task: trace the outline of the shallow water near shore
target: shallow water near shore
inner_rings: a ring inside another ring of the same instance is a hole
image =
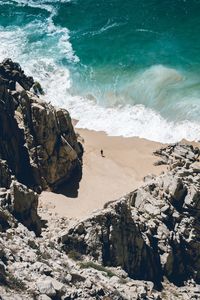
[[[189,140],[199,140],[200,134],[200,78],[199,74],[200,66],[200,23],[199,19],[200,9],[200,0],[166,0],[162,1],[152,0],[113,0],[109,1],[105,0],[64,0],[60,1],[54,0],[0,0],[0,58],[10,57],[20,63],[25,71],[41,82],[46,92],[46,98],[59,106],[67,108],[73,117],[79,120],[78,127],[105,131],[110,135],[136,136],[162,142],[174,142],[185,138]]]

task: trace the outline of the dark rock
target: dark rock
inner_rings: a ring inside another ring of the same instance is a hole
[[[81,166],[81,162],[82,150],[77,140],[71,121],[69,114],[66,110],[60,109],[56,109],[28,91],[34,82],[32,78],[26,76],[20,66],[7,58],[0,66],[0,158],[7,161],[8,167],[20,182],[37,191],[48,188],[54,189],[69,178],[72,172],[77,166]],[[15,93],[11,93],[10,81],[14,82],[21,85]]]

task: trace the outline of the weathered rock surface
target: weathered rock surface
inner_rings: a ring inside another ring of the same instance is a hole
[[[132,278],[153,281],[157,287],[161,286],[164,277],[175,284],[182,285],[188,280],[192,278],[196,283],[200,283],[200,188],[199,149],[188,145],[175,144],[167,147],[157,152],[169,165],[169,171],[157,177],[151,176],[148,177],[144,186],[117,201],[106,205],[105,209],[86,219],[69,229],[68,233],[62,237],[64,248],[67,252],[74,250],[106,266],[121,266]]]
[[[0,179],[1,185],[0,191],[1,209],[0,260],[0,293],[1,299],[38,299],[42,300],[55,299],[114,299],[118,300],[129,299],[137,300],[142,299],[200,299],[199,270],[199,223],[198,218],[199,186],[198,151],[188,146],[173,145],[161,151],[171,150],[169,156],[170,160],[168,173],[157,177],[150,175],[145,178],[145,185],[132,193],[117,201],[106,204],[103,210],[70,228],[69,220],[64,218],[60,219],[52,215],[47,218],[50,222],[47,227],[42,229],[42,235],[38,238],[33,231],[29,231],[24,225],[31,229],[32,224],[26,223],[32,219],[34,224],[37,198],[36,194],[14,178],[5,161],[0,161],[1,165]],[[181,158],[177,167],[178,160],[173,154],[178,148],[191,150],[190,159]],[[195,160],[191,157],[195,150]],[[58,236],[63,243],[58,243]],[[28,204],[25,199],[29,199]]]
[[[71,121],[69,114],[65,109],[57,109],[43,100],[33,93],[29,91],[34,84],[33,78],[26,76],[18,64],[12,62],[11,60],[7,59],[0,66],[0,158],[6,161],[12,173],[16,176],[17,180],[28,186],[37,190],[47,188],[54,189],[64,181],[68,179],[71,173],[76,167],[80,167],[80,161],[82,153],[81,145],[78,143]]]
[[[25,227],[20,224],[15,228],[11,228],[0,235],[0,259],[4,267],[0,269],[0,274],[3,274],[3,280],[0,286],[0,295],[2,300],[25,299],[38,299],[42,300],[55,299],[83,299],[122,300],[130,300],[150,299],[154,300],[167,299],[178,299],[182,300],[199,299],[200,286],[192,280],[188,280],[183,287],[178,287],[165,280],[163,283],[163,291],[156,291],[151,281],[135,280],[131,279],[126,272],[119,267],[104,267],[97,263],[90,261],[88,257],[78,257],[78,253],[70,251],[69,256],[62,250],[61,245],[57,243],[58,236],[62,236],[64,231],[69,225],[69,220],[64,218],[58,219],[55,215],[51,215],[51,221],[46,229],[43,229],[42,236],[37,237]]]
[[[38,197],[34,190],[39,192],[45,188],[55,189],[59,184],[68,179],[75,168],[81,168],[81,160],[82,150],[81,146],[78,142],[71,123],[71,119],[67,111],[55,108],[30,91],[29,90],[36,85],[32,77],[27,77],[19,65],[6,58],[0,65],[0,231],[4,231],[8,228],[15,226],[18,221],[37,234],[41,233],[41,224],[39,216],[37,215]]]
[[[40,218],[37,213],[38,201],[38,195],[33,190],[29,189],[24,185],[18,182],[15,178],[11,173],[5,161],[0,160],[0,221],[0,232],[17,225],[17,221],[21,222],[31,230],[35,231],[35,233],[39,235],[41,231],[41,223]]]

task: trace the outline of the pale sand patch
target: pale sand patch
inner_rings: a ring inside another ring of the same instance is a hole
[[[78,192],[78,198],[70,198],[63,195],[44,191],[40,197],[40,205],[45,211],[45,208],[61,217],[76,218],[80,218],[85,217],[95,210],[103,208],[104,204],[109,201],[117,199],[139,187],[143,182],[143,177],[150,173],[158,175],[167,168],[164,166],[154,166],[154,162],[159,159],[153,155],[153,151],[163,146],[162,144],[142,139],[136,138],[110,137],[102,132],[96,132],[78,128],[78,132],[84,140],[83,173]],[[103,149],[105,157],[101,157],[100,150]]]

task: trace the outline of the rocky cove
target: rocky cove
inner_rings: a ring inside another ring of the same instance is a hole
[[[200,299],[200,225],[199,221],[200,201],[200,148],[188,143],[179,143],[167,145],[153,153],[157,158],[157,165],[165,165],[167,170],[160,175],[147,175],[144,179],[143,185],[117,200],[106,203],[102,209],[72,225],[69,219],[50,216],[48,224],[41,216],[43,208],[38,207],[38,197],[42,190],[56,191],[65,182],[73,179],[75,175],[81,181],[83,148],[77,135],[74,130],[69,113],[65,110],[54,107],[43,99],[41,86],[31,77],[25,75],[21,67],[10,59],[6,59],[0,65],[0,266],[0,300],[23,299],[55,300],[86,299],[189,299]]]

